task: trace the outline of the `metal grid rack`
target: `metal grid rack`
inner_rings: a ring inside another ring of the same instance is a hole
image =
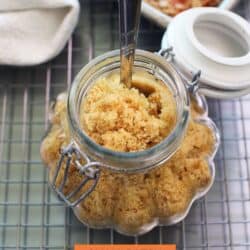
[[[151,232],[141,237],[125,237],[111,230],[92,230],[80,224],[75,217],[70,209],[64,206],[51,192],[47,184],[47,173],[40,160],[39,151],[40,140],[48,126],[48,113],[50,102],[59,93],[69,87],[72,79],[80,69],[84,65],[93,57],[104,52],[118,47],[118,36],[116,0],[83,0],[82,5],[81,17],[77,28],[63,52],[55,59],[49,63],[34,67],[17,68],[13,67],[0,67],[0,74],[0,244],[0,249],[71,249],[75,243],[108,243],[175,243],[179,249],[250,249],[250,111],[249,107],[250,97],[227,101],[209,100],[210,115],[221,130],[222,144],[216,158],[216,180],[211,190],[206,197],[196,202],[185,220],[177,225],[169,227],[158,227]],[[143,18],[139,40],[139,47],[148,50],[155,51],[159,49],[161,37],[164,31]],[[250,18],[250,0],[243,0],[236,10],[245,17]]]

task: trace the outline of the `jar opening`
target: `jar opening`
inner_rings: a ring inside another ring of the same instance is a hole
[[[168,136],[159,143],[149,148],[142,151],[130,152],[124,152],[114,151],[99,145],[90,138],[82,128],[79,121],[80,105],[97,79],[112,72],[119,70],[120,66],[119,50],[109,52],[93,60],[80,71],[71,88],[68,100],[68,118],[73,140],[77,143],[80,148],[92,159],[104,163],[111,169],[117,171],[134,172],[148,169],[163,163],[176,151],[184,134],[188,119],[189,111],[188,107],[189,103],[185,87],[181,79],[174,69],[161,57],[152,53],[138,50],[136,53],[134,67],[135,70],[143,70],[165,83],[172,93],[176,101],[177,117],[176,124]]]

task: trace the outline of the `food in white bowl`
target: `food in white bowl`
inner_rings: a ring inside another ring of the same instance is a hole
[[[143,0],[148,3],[154,7],[158,9],[162,12],[168,15],[173,16],[177,15],[177,14],[190,8],[198,7],[213,6],[218,6],[218,4],[222,1],[220,0]]]

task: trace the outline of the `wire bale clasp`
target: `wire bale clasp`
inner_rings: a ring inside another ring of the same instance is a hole
[[[100,163],[96,162],[91,162],[89,158],[72,142],[67,146],[60,151],[61,156],[58,162],[55,173],[53,177],[52,184],[52,188],[57,194],[68,206],[73,207],[77,205],[87,197],[95,188],[99,179],[100,175]],[[69,177],[69,169],[72,167],[77,168],[79,172],[84,178],[76,189],[72,190],[69,194],[66,195],[62,192]],[[63,163],[66,158],[66,164],[64,170],[62,181],[58,186],[56,183],[59,173],[62,169]],[[70,201],[81,192],[81,190],[89,181],[93,181],[91,185],[87,190],[82,193],[80,197],[73,201]],[[84,165],[79,161],[84,160]]]

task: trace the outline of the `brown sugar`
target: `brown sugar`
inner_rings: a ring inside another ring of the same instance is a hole
[[[122,232],[129,234],[136,234],[144,227],[153,223],[158,219],[162,222],[167,221],[170,217],[184,213],[192,198],[199,189],[207,187],[212,179],[208,163],[206,159],[213,149],[214,143],[213,131],[206,125],[195,121],[201,111],[195,107],[194,100],[191,106],[191,116],[185,136],[177,152],[163,165],[146,173],[132,174],[121,174],[102,169],[99,181],[95,189],[85,200],[80,203],[75,211],[79,219],[93,227],[115,227]],[[141,89],[135,89],[127,90],[110,76],[110,85],[105,79],[98,80],[97,84],[90,90],[87,98],[83,105],[82,109],[86,117],[82,117],[82,123],[88,134],[98,143],[113,150],[126,151],[142,150],[160,142],[171,130],[175,123],[175,105],[170,90],[162,91],[162,86],[157,87],[155,80],[151,86],[137,84]],[[52,126],[49,133],[44,139],[41,146],[41,157],[50,169],[50,181],[52,180],[59,157],[60,148],[68,144],[70,139],[66,117],[66,99],[59,99],[56,104],[51,119]],[[84,177],[79,172],[73,164],[63,191],[66,195],[78,186]],[[62,168],[57,179],[58,187],[63,179],[64,172]],[[91,183],[81,189],[81,193],[85,191]],[[144,94],[140,93],[144,89]]]
[[[112,74],[104,78],[100,78],[90,90],[82,106],[81,121],[84,131],[97,143],[107,148],[117,151],[128,152],[144,150],[162,141],[172,130],[176,123],[176,106],[173,96],[168,88],[158,81],[152,76],[144,73],[144,75],[140,72],[133,76],[132,88],[130,89],[120,83],[119,74]],[[142,77],[147,80],[142,84],[139,84]]]

